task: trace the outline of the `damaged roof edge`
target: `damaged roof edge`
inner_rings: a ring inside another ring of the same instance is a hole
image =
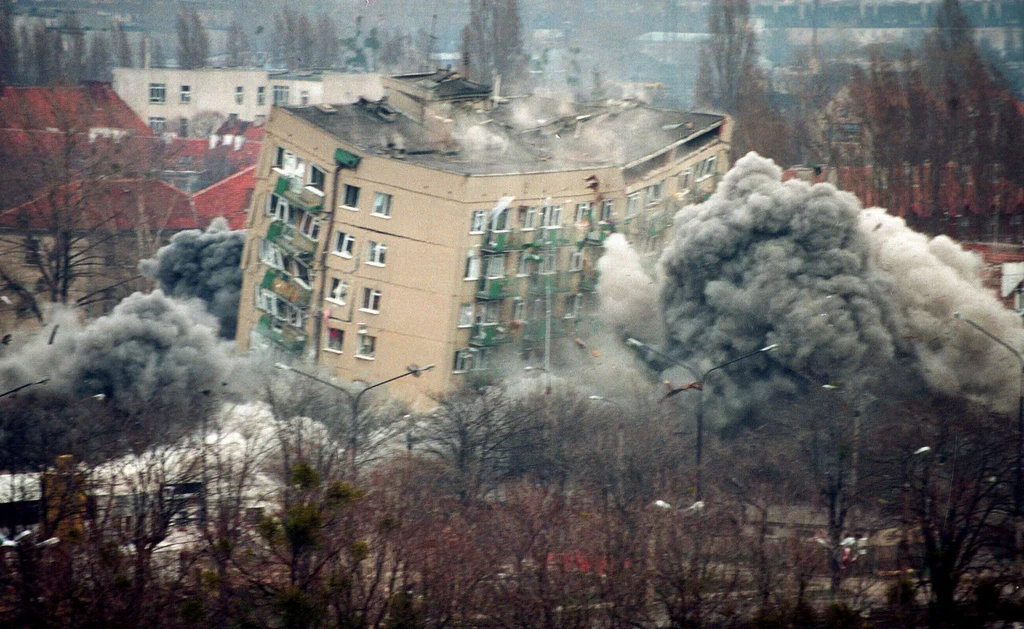
[[[720,120],[689,135],[663,148],[623,165],[623,169],[628,169],[643,163],[646,161],[672,150],[704,135],[722,126],[725,120],[723,116]]]

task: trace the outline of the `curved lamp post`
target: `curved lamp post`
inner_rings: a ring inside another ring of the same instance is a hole
[[[1014,541],[1015,559],[1019,577],[1024,576],[1024,561],[1022,561],[1022,546],[1024,546],[1024,496],[1024,355],[1006,342],[993,334],[977,323],[958,312],[954,312],[953,317],[969,325],[987,337],[1013,354],[1020,364],[1021,370],[1018,395],[1016,456],[1014,493],[1014,508],[1015,536]]]
[[[678,387],[672,387],[666,380],[667,392],[663,400],[687,390],[696,390],[702,392],[699,397],[696,416],[697,422],[696,461],[696,488],[695,497],[697,502],[703,502],[703,435],[704,431],[703,410],[703,392],[706,379],[710,374],[733,364],[760,354],[772,351],[779,347],[779,343],[774,343],[712,367],[699,375],[691,366],[681,362],[665,354],[634,338],[627,338],[626,343],[631,346],[645,349],[686,370],[694,377],[694,381]]]
[[[348,398],[350,405],[350,429],[349,442],[346,455],[351,475],[354,480],[357,476],[356,450],[358,446],[358,419],[360,403],[364,394],[371,390],[399,379],[409,376],[419,377],[423,372],[429,371],[435,368],[434,363],[419,367],[414,364],[409,365],[406,372],[365,387],[355,394],[348,390],[334,383],[311,374],[294,368],[287,364],[278,362],[273,366],[277,369],[295,373],[341,392]]]

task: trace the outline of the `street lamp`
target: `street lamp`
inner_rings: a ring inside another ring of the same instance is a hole
[[[1012,353],[1021,365],[1018,398],[1016,460],[1014,498],[1015,539],[1015,559],[1018,570],[1018,576],[1024,576],[1024,560],[1022,560],[1022,546],[1024,546],[1024,522],[1022,518],[1024,510],[1024,355],[1019,351],[972,320],[955,311],[953,317],[969,325]]]
[[[350,391],[336,384],[295,368],[284,363],[278,362],[273,366],[277,369],[295,373],[341,392],[348,397],[350,405],[350,430],[349,441],[346,456],[353,481],[357,476],[356,450],[358,446],[358,417],[360,403],[364,394],[371,390],[399,379],[409,376],[419,377],[422,373],[434,369],[436,365],[432,364],[420,367],[414,364],[409,365],[406,372],[362,388],[358,393],[353,395]]]
[[[711,373],[751,357],[777,349],[780,344],[774,343],[722,363],[711,368],[699,375],[691,366],[681,362],[670,356],[665,354],[634,338],[627,338],[626,343],[631,346],[644,349],[676,365],[685,369],[696,379],[692,382],[673,389],[670,384],[664,400],[686,390],[695,390],[703,392],[706,379]],[[696,456],[696,502],[703,502],[703,437],[704,429],[703,406],[703,395],[698,397],[698,403],[696,415],[697,425]]]

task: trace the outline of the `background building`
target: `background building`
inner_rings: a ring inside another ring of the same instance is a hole
[[[378,75],[312,71],[298,73],[274,72],[258,69],[211,68],[189,69],[142,68],[115,68],[112,89],[156,132],[167,132],[183,136],[205,137],[216,129],[224,119],[258,122],[264,120],[274,106],[353,102],[363,94],[380,94],[380,79]]]
[[[408,398],[449,389],[473,374],[498,367],[501,356],[518,356],[540,363],[545,355],[558,354],[559,339],[586,337],[601,243],[613,231],[624,231],[642,251],[657,252],[677,206],[710,191],[718,173],[725,171],[728,143],[723,116],[652,109],[632,101],[576,106],[536,98],[494,102],[488,88],[448,72],[393,77],[384,81],[387,98],[348,105],[275,108],[267,125],[248,227],[238,338],[240,349],[260,349],[325,364],[346,380],[376,381],[403,372],[410,363],[439,365],[421,378],[395,382],[396,392]]]

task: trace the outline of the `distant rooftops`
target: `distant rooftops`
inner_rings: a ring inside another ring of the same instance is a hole
[[[485,107],[466,105],[436,109],[426,108],[413,117],[397,109],[390,100],[370,101],[363,99],[352,105],[289,107],[284,110],[329,133],[360,151],[415,163],[428,168],[469,175],[487,175],[547,172],[628,165],[663,152],[679,143],[707,141],[706,134],[721,126],[725,118],[721,115],[681,112],[653,108],[634,101],[621,101],[598,105],[578,105],[537,97],[512,99]],[[385,85],[392,88],[396,80],[425,91],[432,86],[444,94],[475,95],[478,100],[487,88],[460,78],[453,87],[443,87],[449,79],[439,73],[398,76],[385,79]]]

